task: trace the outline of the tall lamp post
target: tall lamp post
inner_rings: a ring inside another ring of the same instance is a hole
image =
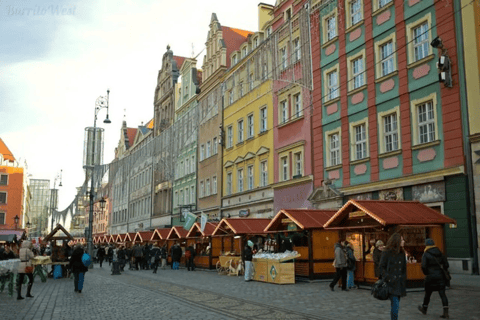
[[[89,213],[89,218],[88,237],[87,248],[89,256],[93,256],[93,216],[94,194],[94,173],[96,149],[96,123],[98,114],[101,109],[106,108],[107,110],[107,114],[106,118],[103,122],[107,124],[112,123],[109,119],[108,111],[109,105],[109,92],[111,91],[107,88],[107,97],[102,96],[98,97],[95,104],[94,121],[92,140],[92,144],[91,169],[91,184],[89,196],[90,196]],[[90,268],[92,268],[94,264],[90,264]]]
[[[51,205],[51,231],[53,231],[54,222],[54,218],[53,211],[56,209],[57,205],[57,201],[56,184],[57,180],[60,180],[59,187],[62,187],[62,176],[63,170],[60,170],[59,174],[58,172],[54,179],[54,184],[50,201]]]

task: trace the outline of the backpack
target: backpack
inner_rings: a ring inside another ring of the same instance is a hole
[[[89,267],[89,265],[90,265],[92,261],[90,255],[88,253],[84,253],[82,256],[82,262],[85,267]]]

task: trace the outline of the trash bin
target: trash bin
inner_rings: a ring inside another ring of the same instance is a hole
[[[120,272],[120,265],[119,261],[113,261],[112,266],[112,274],[110,275],[118,275],[122,274]]]

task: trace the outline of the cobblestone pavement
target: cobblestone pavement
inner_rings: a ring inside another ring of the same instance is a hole
[[[42,283],[37,279],[31,291],[35,298],[18,301],[4,293],[0,294],[0,319],[183,319],[336,319],[389,319],[389,303],[373,299],[368,290],[330,291],[327,282],[322,281],[306,282],[298,282],[294,285],[279,285],[255,282],[244,282],[243,278],[218,275],[213,271],[159,270],[156,275],[149,271],[125,271],[122,275],[112,276],[107,268],[96,267],[87,273],[84,288],[81,294],[75,293],[73,289],[73,280],[68,279],[52,280]],[[464,276],[456,283],[453,279],[452,288],[446,292],[449,299],[451,319],[480,320],[480,276]],[[421,315],[416,308],[423,300],[423,292],[410,292],[400,302],[400,319],[438,319],[442,309],[439,297],[434,292],[427,316]]]

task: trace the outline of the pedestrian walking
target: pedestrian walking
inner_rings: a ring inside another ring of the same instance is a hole
[[[189,271],[194,271],[195,268],[194,263],[195,253],[195,249],[191,245],[186,249],[185,253],[185,257],[187,269]]]
[[[443,315],[439,317],[449,319],[449,313],[448,300],[445,291],[445,287],[449,285],[449,281],[446,277],[446,272],[448,272],[449,265],[447,259],[435,245],[434,240],[428,238],[425,242],[426,247],[422,259],[422,270],[425,275],[425,292],[423,305],[417,307],[422,314],[426,314],[432,293],[437,290],[442,301],[443,309]]]
[[[84,252],[83,246],[81,244],[77,244],[73,252],[71,257],[69,266],[72,271],[74,275],[74,288],[75,292],[81,293],[83,288],[85,273],[89,269],[83,264],[82,259]]]
[[[384,247],[384,243],[382,240],[378,240],[375,244],[375,247],[373,253],[374,268],[375,276],[376,277],[380,279],[381,277],[380,271],[379,270],[379,266],[382,253],[384,251],[385,245]]]
[[[172,248],[172,259],[173,269],[175,270],[179,270],[179,267],[182,255],[183,255],[183,252],[181,248],[178,243],[177,241]]]
[[[100,266],[101,268],[106,255],[106,252],[104,247],[103,245],[98,249],[97,253],[97,257],[100,264]]]
[[[35,257],[31,249],[32,245],[31,241],[25,241],[21,243],[21,248],[19,251],[19,257],[21,261],[18,268],[17,291],[17,300],[25,299],[21,295],[21,288],[24,280],[26,274],[29,280],[27,287],[27,292],[26,297],[33,298],[31,294],[31,289],[33,285],[33,266],[31,260]]]
[[[354,272],[356,268],[356,259],[354,254],[353,245],[347,241],[345,241],[344,246],[347,259],[347,289],[355,289],[354,276]]]
[[[118,251],[117,253],[121,271],[124,271],[126,256],[125,246],[121,246]]]
[[[98,259],[97,260],[98,247],[99,246],[95,245],[92,252],[93,256],[92,259],[93,261],[91,262],[96,263]]]
[[[252,274],[253,264],[252,266],[253,251],[254,243],[250,240],[248,240],[246,245],[244,249],[243,260],[244,260],[245,268],[244,280],[247,282],[252,280]]]
[[[335,256],[333,264],[336,270],[335,277],[329,285],[330,289],[334,292],[334,287],[341,278],[342,282],[342,291],[347,291],[347,260],[346,255],[340,239],[334,246],[335,249],[334,254]]]
[[[108,251],[107,253],[109,265],[110,266],[113,260],[114,249],[113,245],[111,245],[108,247]]]
[[[400,298],[406,296],[406,256],[403,249],[405,241],[399,233],[394,233],[388,241],[384,251],[382,253],[379,268],[382,278],[387,284],[390,296],[391,304],[391,320],[398,320]]]
[[[153,273],[157,273],[159,263],[161,258],[160,255],[160,248],[155,244],[154,243],[150,251],[151,258],[152,264]]]
[[[167,265],[167,249],[165,244],[161,249],[161,257],[162,269],[165,270]]]
[[[138,243],[133,249],[133,254],[135,261],[135,269],[138,270],[139,270],[139,263],[141,263],[141,261],[143,254],[142,248]]]

